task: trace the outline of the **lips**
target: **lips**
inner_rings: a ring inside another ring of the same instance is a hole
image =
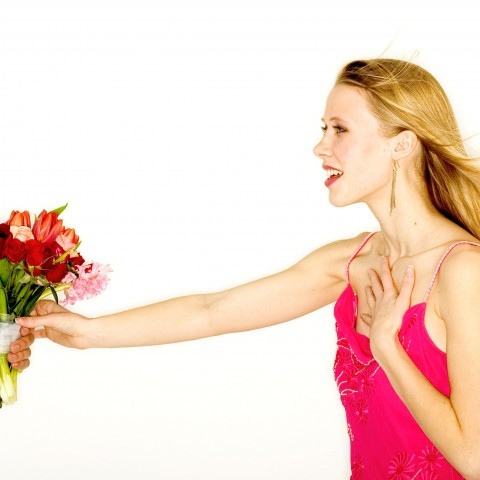
[[[325,171],[327,178],[324,184],[328,187],[343,175],[343,172],[329,165],[323,165],[323,168]]]
[[[328,179],[335,175],[337,176],[341,176],[343,173],[342,171],[333,167],[329,165],[323,165],[323,168],[325,171],[327,178]]]
[[[333,176],[339,176],[343,175],[343,172],[340,171],[335,169],[326,169],[327,180],[328,179],[329,179]]]

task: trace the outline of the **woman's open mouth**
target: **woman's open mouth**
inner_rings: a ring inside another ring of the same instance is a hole
[[[339,178],[344,174],[340,171],[335,169],[327,169],[326,171],[327,179],[324,184],[328,187]]]

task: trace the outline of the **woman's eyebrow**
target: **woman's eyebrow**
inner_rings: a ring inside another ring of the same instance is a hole
[[[334,116],[330,118],[330,121],[336,120],[341,122],[344,123],[349,123],[347,122],[341,118],[336,116]],[[323,118],[320,119],[325,123],[326,123],[325,119]]]

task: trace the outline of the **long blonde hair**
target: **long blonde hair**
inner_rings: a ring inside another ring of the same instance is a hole
[[[344,84],[359,87],[365,92],[373,113],[379,120],[386,136],[394,136],[404,130],[410,130],[416,134],[420,140],[422,153],[418,164],[419,175],[424,181],[424,186],[431,202],[440,213],[465,229],[477,238],[480,238],[480,170],[471,157],[467,153],[450,103],[443,89],[435,78],[426,70],[411,62],[395,59],[376,58],[368,60],[355,60],[344,66],[337,77],[336,84]]]

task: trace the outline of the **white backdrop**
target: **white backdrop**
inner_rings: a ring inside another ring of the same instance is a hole
[[[15,1],[0,1],[0,147],[2,178],[0,221],[6,219],[12,209],[49,210],[69,201],[63,220],[82,236],[81,252],[87,258],[110,264],[114,270],[109,288],[100,298],[79,304],[75,310],[91,317],[181,295],[224,289],[282,270],[325,243],[379,227],[363,204],[337,209],[329,205],[321,163],[311,152],[319,137],[325,98],[340,67],[349,59],[378,56],[393,41],[387,55],[409,60],[418,49],[417,61],[437,77],[448,92],[466,136],[480,131],[478,87],[478,13],[456,3],[454,10],[406,2],[400,7],[388,7],[387,2],[272,0],[71,1]],[[344,479],[348,477],[348,441],[345,422],[332,374],[335,345],[332,305],[299,319],[267,329],[165,346],[125,349],[74,351],[40,340],[33,347],[32,366],[20,376],[19,402],[0,411],[3,451],[0,457],[1,478],[65,480],[144,479],[191,480]]]

